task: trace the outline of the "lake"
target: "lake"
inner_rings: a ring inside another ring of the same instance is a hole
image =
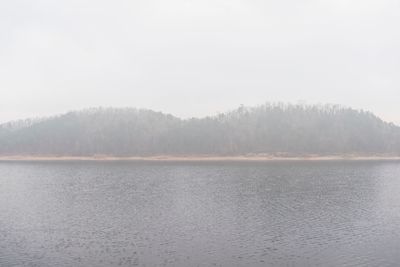
[[[328,162],[186,162],[0,162],[0,266],[169,266],[398,266],[400,261],[400,161],[361,162],[332,161]]]

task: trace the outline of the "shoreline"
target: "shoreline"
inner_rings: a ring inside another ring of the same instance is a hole
[[[259,156],[255,155],[249,156],[166,156],[158,156],[126,157],[104,156],[30,156],[16,155],[14,156],[0,156],[0,162],[13,161],[121,161],[164,162],[262,162],[285,161],[400,161],[400,156],[380,155],[344,155],[322,156],[315,155],[305,156]]]

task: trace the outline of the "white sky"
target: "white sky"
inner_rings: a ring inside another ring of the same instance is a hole
[[[112,0],[107,1],[95,0],[0,0],[0,122],[27,117],[48,115],[94,106],[126,106],[155,109],[182,117],[211,115],[243,105],[257,105],[269,101],[320,103],[334,103],[372,111],[386,120],[400,123],[400,0],[283,0],[276,1],[258,0]]]

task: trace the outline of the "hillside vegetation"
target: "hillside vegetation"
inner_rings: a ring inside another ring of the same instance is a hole
[[[235,110],[215,116],[203,118],[182,119],[158,112],[128,108],[121,109],[109,108],[98,108],[72,112],[54,117],[35,120],[27,120],[8,123],[0,125],[0,155],[45,155],[78,156],[106,155],[119,156],[190,155],[226,155],[269,154],[291,155],[378,154],[400,154],[400,128],[394,125],[383,121],[371,113],[333,105],[317,106],[277,104],[266,104],[258,107],[241,107]]]

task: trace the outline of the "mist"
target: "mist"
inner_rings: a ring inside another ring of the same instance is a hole
[[[277,157],[281,158],[327,156],[400,156],[400,127],[382,120],[370,112],[348,108],[337,105],[296,105],[279,103],[275,104],[268,103],[255,107],[242,106],[234,110],[203,118],[182,119],[171,115],[144,109],[124,108],[96,108],[66,113],[54,117],[16,121],[0,125],[0,156],[71,157],[140,157],[147,158],[157,156],[189,158],[209,157],[245,156],[252,160],[261,157]]]
[[[185,118],[207,116],[233,109],[240,105],[251,106],[277,101],[314,104],[338,104],[371,111],[386,120],[400,124],[399,89],[400,56],[399,1],[339,1],[335,0],[313,1],[281,1],[277,2],[253,0],[245,1],[154,1],[18,1],[3,1],[0,5],[0,121],[4,122],[23,118],[47,116],[85,108],[101,106],[146,108],[161,111]]]
[[[228,267],[305,266],[399,266],[400,198],[400,0],[113,0],[0,0],[0,266],[39,267],[113,267],[152,266],[179,267],[212,266]]]

